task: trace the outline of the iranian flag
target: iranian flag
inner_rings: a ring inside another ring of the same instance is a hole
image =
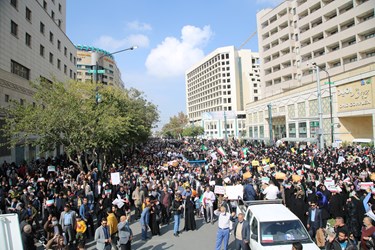
[[[241,157],[242,158],[246,158],[246,157],[248,153],[248,148],[242,148],[241,153],[240,151]]]
[[[225,156],[226,154],[226,153],[222,147],[218,147],[220,148],[217,148],[218,153],[222,156]]]

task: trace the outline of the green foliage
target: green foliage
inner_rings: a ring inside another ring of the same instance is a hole
[[[78,160],[77,164],[82,166],[80,159],[83,154],[101,151],[107,154],[111,151],[120,150],[124,145],[145,141],[151,134],[152,125],[157,121],[159,116],[156,106],[146,100],[140,92],[134,89],[124,90],[109,86],[96,87],[93,83],[72,82],[64,83],[56,82],[50,83],[41,81],[32,84],[36,91],[34,96],[35,106],[28,104],[24,105],[14,102],[5,110],[6,116],[3,131],[9,139],[10,146],[14,146],[18,144],[28,143],[40,146],[42,151],[52,150],[56,145],[63,145],[66,152],[71,160],[76,156]],[[102,99],[98,103],[98,96]]]
[[[186,127],[183,131],[183,136],[194,137],[198,137],[196,136],[200,135],[204,134],[204,128],[200,126],[188,126],[190,127]]]
[[[183,134],[184,129],[188,123],[188,118],[183,112],[179,112],[177,116],[175,116],[171,117],[169,123],[165,124],[162,129],[162,134],[166,137],[173,138],[177,138]]]

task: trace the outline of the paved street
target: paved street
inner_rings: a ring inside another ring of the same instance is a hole
[[[147,250],[163,250],[167,249],[188,250],[214,249],[217,229],[217,221],[214,225],[208,224],[204,224],[202,219],[197,219],[197,226],[198,230],[194,231],[182,232],[178,238],[173,235],[173,223],[171,223],[167,226],[163,226],[161,229],[161,236],[154,236],[149,240],[145,242],[140,240],[141,234],[140,222],[132,222],[131,226],[134,235],[134,239],[132,245],[132,249]],[[87,245],[87,249],[95,249],[95,242],[89,242]],[[184,225],[184,219],[181,220],[180,231]],[[231,236],[231,243],[234,237]],[[151,235],[149,231],[149,236]]]

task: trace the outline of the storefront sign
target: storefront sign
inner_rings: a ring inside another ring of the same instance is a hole
[[[354,82],[337,87],[338,112],[342,112],[360,110],[374,108],[373,96],[373,92],[375,92],[373,88],[372,80],[373,79],[369,78]]]

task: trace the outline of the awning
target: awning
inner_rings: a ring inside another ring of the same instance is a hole
[[[314,143],[318,142],[317,138],[282,138],[279,140],[283,141],[294,142],[307,142]]]

